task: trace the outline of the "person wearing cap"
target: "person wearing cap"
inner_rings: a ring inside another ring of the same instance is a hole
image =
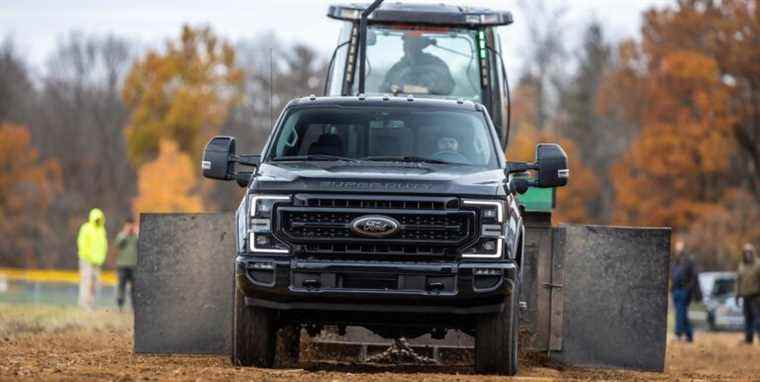
[[[417,35],[413,32],[406,32],[403,37],[404,56],[389,69],[381,86],[381,91],[393,94],[411,94],[450,95],[454,90],[455,82],[448,65],[440,57],[422,51],[435,43],[434,39]]]
[[[685,244],[682,240],[678,240],[675,244],[675,252],[674,259],[671,269],[671,290],[675,311],[676,320],[675,333],[678,340],[684,339],[689,342],[693,342],[693,328],[688,316],[689,305],[694,300],[701,300],[701,295],[698,283],[698,276],[694,262],[688,255],[685,250]]]
[[[138,227],[131,217],[126,219],[125,223],[121,231],[117,236],[115,240],[115,245],[118,250],[118,256],[116,261],[118,281],[117,294],[117,306],[121,312],[125,301],[125,297],[127,286],[129,286],[131,304],[134,308],[134,292],[135,270],[137,263]]]
[[[740,297],[743,301],[743,310],[745,322],[745,344],[752,344],[755,332],[758,334],[758,340],[760,343],[760,261],[756,259],[754,246],[748,243],[743,246],[742,260],[739,265],[737,273],[737,292],[736,294],[737,304]]]
[[[88,310],[93,310],[95,303],[95,298],[97,294],[98,284],[100,269],[106,258],[108,245],[105,224],[105,216],[100,209],[95,208],[90,211],[88,221],[81,226],[78,233],[77,240],[79,263],[80,282],[79,289],[79,305]]]

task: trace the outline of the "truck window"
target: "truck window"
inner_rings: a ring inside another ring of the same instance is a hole
[[[495,143],[482,113],[476,111],[427,109],[360,107],[341,108],[309,108],[292,111],[286,118],[274,142],[271,157],[279,160],[308,155],[330,155],[362,160],[380,160],[386,157],[411,157],[424,158],[456,164],[497,168],[498,162]]]

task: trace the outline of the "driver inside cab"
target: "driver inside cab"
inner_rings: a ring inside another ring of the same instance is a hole
[[[423,94],[447,96],[454,92],[455,82],[447,64],[440,57],[422,51],[435,43],[434,39],[421,36],[413,32],[406,32],[403,37],[404,56],[398,62],[393,65],[386,75],[382,87],[382,91],[396,95],[400,93],[407,94]]]
[[[469,161],[460,151],[459,142],[456,138],[449,136],[443,136],[437,140],[437,152],[433,156],[434,159],[441,160],[453,163],[469,163]]]

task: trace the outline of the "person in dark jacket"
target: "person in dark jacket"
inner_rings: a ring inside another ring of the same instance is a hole
[[[127,285],[129,284],[130,296],[130,301],[134,307],[134,291],[135,271],[137,260],[138,228],[132,218],[128,218],[125,223],[120,233],[117,235],[115,243],[119,251],[117,262],[118,288],[117,289],[117,303],[119,310],[122,310],[124,304]]]
[[[403,37],[404,55],[399,62],[395,63],[386,74],[381,91],[393,94],[425,94],[446,96],[452,93],[456,84],[449,68],[445,61],[434,55],[422,50],[435,43],[433,39],[415,35],[414,32],[408,32]]]
[[[748,345],[753,343],[754,332],[758,334],[758,338],[760,343],[760,262],[755,256],[754,246],[746,243],[743,249],[742,259],[737,272],[737,301],[740,297],[743,301],[743,310],[745,322],[745,341]]]
[[[675,253],[671,270],[671,290],[675,307],[676,321],[675,333],[679,341],[685,339],[689,342],[693,342],[694,337],[691,323],[688,317],[688,312],[689,306],[692,300],[697,298],[699,294],[698,275],[693,261],[685,251],[685,243],[680,240],[675,243]]]

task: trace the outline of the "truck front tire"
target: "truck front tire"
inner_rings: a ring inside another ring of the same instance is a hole
[[[481,373],[491,373],[502,374],[511,376],[517,374],[518,364],[517,356],[518,352],[518,291],[514,287],[510,294],[505,300],[502,311],[498,313],[480,317],[477,322],[475,352],[475,362],[476,370]]]
[[[273,367],[275,359],[277,327],[273,311],[263,308],[247,306],[243,295],[236,286],[234,292],[232,332],[232,350],[231,359],[234,366],[251,366],[267,368]]]

